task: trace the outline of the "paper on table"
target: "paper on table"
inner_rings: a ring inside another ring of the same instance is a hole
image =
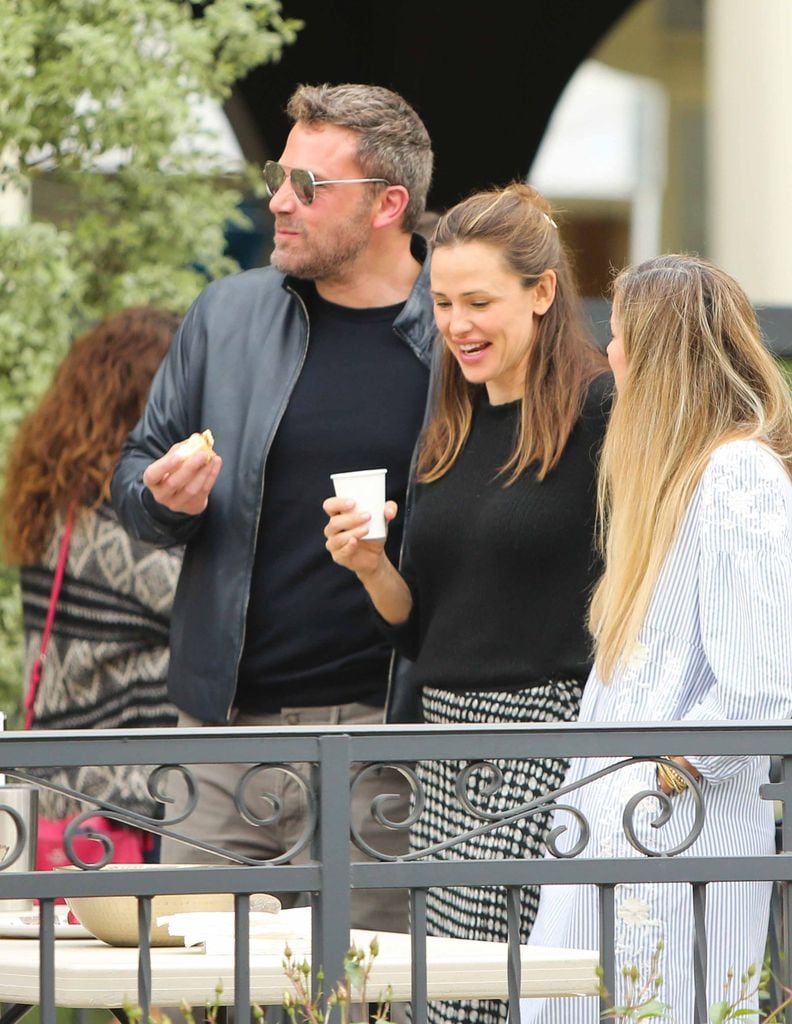
[[[0,938],[6,937],[15,938],[39,938],[39,910],[37,906],[29,913],[18,911],[4,911],[1,907],[8,902],[4,901],[0,906]],[[54,909],[54,928],[55,938],[92,938],[91,932],[77,924],[70,924],[68,920],[68,907],[64,905],[56,905]]]
[[[193,912],[158,917],[156,924],[166,924],[170,934],[182,936],[186,947],[202,945],[206,954],[232,954],[234,949],[234,914],[230,912]],[[257,948],[271,952],[273,942],[284,945],[288,942],[295,954],[303,956],[309,950],[311,934],[311,907],[286,910],[277,914],[252,912],[249,916],[250,924],[250,948],[253,953]]]

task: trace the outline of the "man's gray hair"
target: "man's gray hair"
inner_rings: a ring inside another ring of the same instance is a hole
[[[404,213],[402,227],[410,233],[416,229],[424,211],[432,174],[433,156],[429,135],[417,112],[398,94],[384,87],[362,84],[315,85],[299,85],[289,100],[286,110],[293,122],[307,124],[327,124],[352,130],[359,135],[358,157],[363,176],[385,178],[389,183],[403,185],[409,193],[409,201]]]

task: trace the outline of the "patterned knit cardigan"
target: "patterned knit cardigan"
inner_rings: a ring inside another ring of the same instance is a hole
[[[157,549],[132,539],[119,524],[111,507],[107,504],[94,512],[82,509],[76,516],[63,583],[34,709],[33,729],[69,729],[157,727],[175,725],[176,711],[167,699],[166,680],[169,657],[169,621],[174,592],[181,565],[182,549]],[[145,766],[84,766],[70,769],[35,770],[40,776],[145,814],[154,813],[156,805],[146,790],[149,769]],[[63,530],[62,520],[50,541],[40,565],[23,567],[21,574],[25,646],[25,679],[29,679],[31,667],[38,654]],[[40,793],[41,812],[50,817],[64,817],[86,808],[65,796],[45,790]]]

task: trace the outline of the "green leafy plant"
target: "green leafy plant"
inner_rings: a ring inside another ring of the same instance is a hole
[[[792,991],[785,989],[786,998],[777,1006],[765,1014],[746,1004],[757,996],[768,998],[767,990],[770,974],[767,965],[761,973],[755,965],[751,965],[740,977],[740,987],[735,997],[730,997],[735,973],[730,970],[723,984],[724,997],[708,1007],[708,1024],[726,1024],[731,1021],[753,1020],[757,1024],[783,1024],[783,1013],[792,1003]],[[636,965],[625,965],[622,969],[622,976],[625,980],[625,997],[623,1003],[609,1007],[601,1015],[603,1019],[621,1022],[634,1022],[654,1020],[670,1020],[669,1005],[661,1001],[659,997],[663,979],[660,971],[663,943],[659,942],[652,956],[648,972],[648,978],[642,979]],[[608,999],[608,994],[603,982],[603,969],[598,966],[599,994],[604,999]]]
[[[658,993],[662,985],[662,977],[660,973],[660,962],[664,944],[659,941],[650,961],[649,979],[642,980],[637,965],[625,965],[622,969],[622,976],[625,980],[625,998],[623,1004],[611,1006],[601,1014],[602,1019],[620,1021],[636,1021],[669,1019],[668,1011],[670,1007],[659,999]],[[603,981],[603,972],[601,966],[596,969],[599,980],[599,993],[602,998],[607,998],[607,993]]]
[[[384,995],[380,995],[372,1017],[368,994],[368,986],[375,959],[379,953],[379,945],[376,937],[371,942],[367,952],[353,945],[344,956],[344,978],[336,984],[325,999],[322,987],[325,973],[319,971],[319,990],[314,994],[311,990],[311,967],[306,959],[297,960],[290,947],[286,946],[282,963],[284,973],[293,988],[284,992],[282,1005],[292,1024],[327,1024],[336,1008],[338,1024],[390,1024],[389,1011],[392,991],[389,985]],[[200,1024],[218,1024],[223,986],[219,981],[211,998],[206,1002]],[[142,1024],[143,1014],[140,1006],[125,1001],[123,1008],[129,1024]],[[194,1010],[187,1001],[182,1001],[179,1008],[187,1024],[196,1024]],[[265,1011],[256,1003],[251,1003],[251,1015],[256,1024],[261,1024],[265,1019]],[[172,1024],[166,1013],[159,1016],[149,1015],[146,1024]]]
[[[379,945],[376,936],[371,942],[368,953],[353,945],[346,953],[344,959],[344,979],[336,983],[325,999],[322,987],[325,975],[319,970],[319,990],[313,994],[310,985],[311,966],[305,959],[297,961],[289,947],[284,951],[283,970],[292,985],[292,990],[284,993],[283,1006],[292,1024],[324,1024],[329,1020],[334,1008],[338,1009],[338,1020],[343,1024],[388,1024],[392,991],[389,985],[384,995],[380,994],[372,1017],[370,1014],[368,986],[375,959],[379,953]],[[356,1009],[359,1015],[357,1020],[352,1019]]]
[[[221,103],[230,96],[233,84],[257,66],[279,59],[284,47],[294,42],[301,22],[282,17],[279,0],[18,0],[0,3],[0,203],[10,190],[33,198],[31,223],[0,223],[0,467],[19,422],[43,391],[73,337],[91,321],[124,306],[148,303],[183,312],[208,279],[238,269],[225,254],[225,225],[244,220],[237,207],[242,194],[261,191],[256,169],[245,165],[230,171],[211,135],[202,129],[197,98]],[[0,573],[0,707],[17,723],[23,687],[17,573],[9,570]],[[48,203],[37,202],[37,195],[50,195]]]
[[[208,999],[204,1006],[200,1024],[218,1024],[220,1013],[223,988],[222,982],[218,981],[212,998]],[[143,1017],[143,1011],[139,1005],[125,1002],[122,1007],[129,1024],[141,1024]],[[196,1024],[194,1009],[188,1001],[182,1000],[179,1006],[179,1010],[186,1024]],[[172,1024],[171,1018],[166,1014],[149,1014],[146,1024]],[[264,1010],[255,1002],[251,1007],[251,1015],[256,1024],[262,1024],[265,1018]]]

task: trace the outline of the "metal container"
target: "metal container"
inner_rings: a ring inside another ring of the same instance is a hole
[[[35,871],[36,859],[38,810],[38,789],[34,786],[23,784],[0,785],[0,883],[6,871]],[[30,913],[33,909],[33,899],[0,899],[0,913]]]

